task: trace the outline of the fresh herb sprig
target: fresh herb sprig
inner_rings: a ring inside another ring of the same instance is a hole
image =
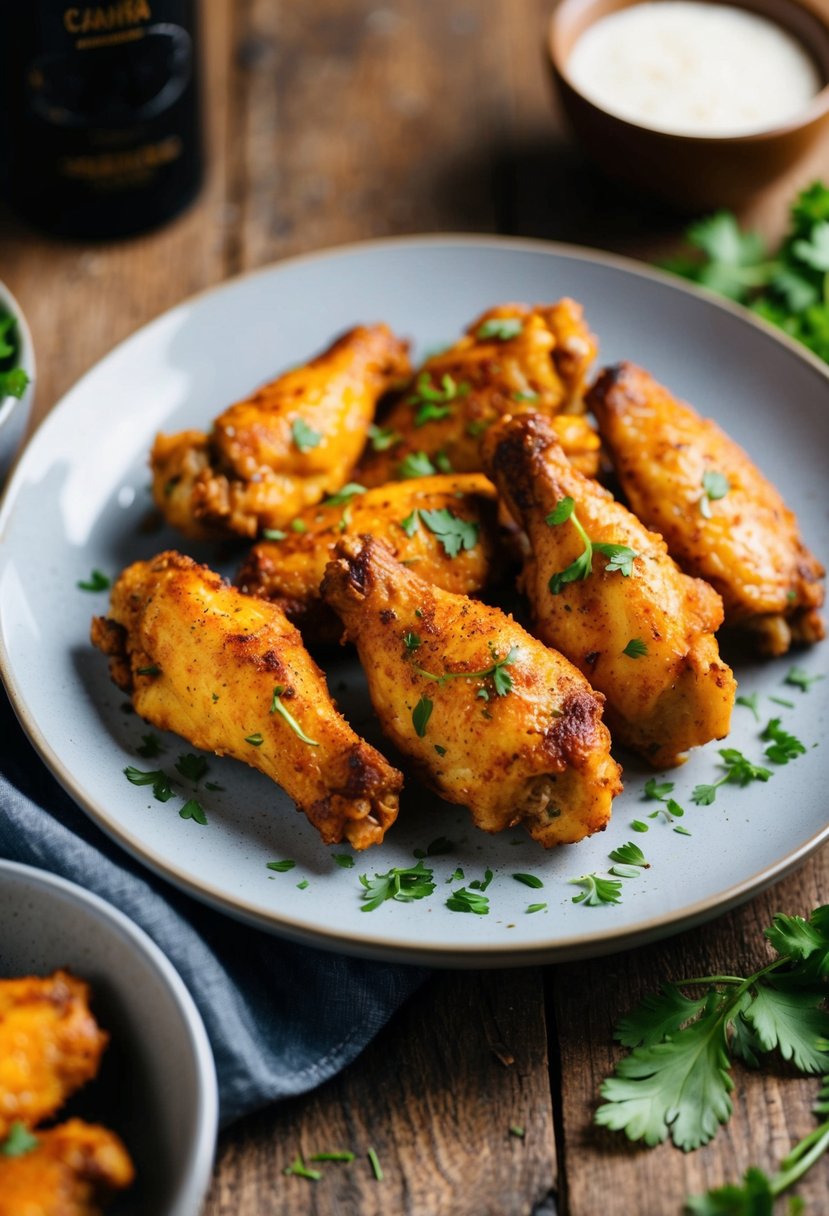
[[[427,897],[434,891],[433,870],[424,866],[421,858],[414,866],[407,868],[393,868],[384,874],[375,874],[373,879],[361,874],[359,880],[363,888],[361,895],[363,900],[361,911],[366,912],[372,911],[389,899],[401,902],[409,902]]]
[[[691,225],[685,234],[692,251],[664,264],[666,268],[742,304],[810,349],[821,359],[829,362],[829,188],[818,180],[798,195],[791,207],[788,230],[776,252],[770,253],[759,234],[742,231],[733,213],[720,211]]]
[[[760,765],[755,764],[737,749],[731,748],[718,749],[726,772],[718,780],[709,784],[699,784],[692,790],[691,799],[696,805],[703,806],[713,804],[719,787],[727,783],[731,783],[744,786],[753,781],[767,782],[772,775],[772,771]]]
[[[666,984],[617,1025],[616,1039],[631,1050],[600,1088],[605,1101],[596,1111],[596,1122],[653,1146],[670,1137],[676,1146],[688,1152],[710,1141],[731,1115],[731,1061],[735,1055],[753,1066],[761,1054],[775,1051],[806,1073],[829,1073],[829,1015],[822,1006],[826,995],[825,980],[829,972],[829,905],[815,908],[809,919],[778,914],[764,933],[778,957],[749,976],[709,975]]]
[[[490,651],[494,662],[487,668],[471,672],[463,671],[434,674],[412,663],[413,669],[420,675],[441,685],[452,679],[491,680],[493,688],[497,696],[502,697],[510,693],[513,688],[512,674],[505,669],[514,664],[520,652],[520,647],[512,646],[506,655],[499,658],[497,651],[490,642]],[[483,699],[490,699],[487,689],[480,689],[478,695],[484,694]]]
[[[418,375],[412,394],[404,402],[416,408],[414,424],[418,429],[430,421],[439,421],[453,414],[453,404],[470,394],[471,386],[468,382],[457,383],[449,373],[442,374],[439,385],[434,385],[430,372],[424,371]]]
[[[559,594],[566,584],[587,579],[592,572],[592,562],[594,551],[608,558],[606,573],[620,572],[624,577],[629,577],[633,569],[633,561],[638,555],[635,550],[625,545],[592,541],[577,516],[573,497],[567,496],[558,501],[554,509],[546,517],[546,523],[550,526],[557,526],[569,521],[573,523],[583,543],[583,551],[567,568],[554,574],[549,581],[549,589],[554,594]]]

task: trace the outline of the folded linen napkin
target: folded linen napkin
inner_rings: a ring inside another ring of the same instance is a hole
[[[216,1060],[222,1124],[274,1100],[311,1090],[351,1062],[428,973],[421,968],[353,959],[281,940],[209,909],[141,867],[82,813],[44,766],[21,729],[4,692],[0,688],[0,856],[55,872],[110,901],[147,932],[172,962],[189,989],[202,1015]]]

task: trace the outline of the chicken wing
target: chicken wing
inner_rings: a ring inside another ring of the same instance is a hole
[[[252,548],[235,581],[242,591],[275,601],[300,628],[306,641],[335,642],[342,632],[338,618],[322,602],[318,587],[339,538],[367,533],[384,541],[398,560],[413,566],[422,578],[452,592],[473,594],[481,590],[491,579],[498,566],[495,533],[495,491],[491,483],[479,473],[435,476],[390,484],[362,492],[360,488],[345,491],[302,513],[291,530],[275,541],[262,541]]]
[[[343,486],[360,455],[378,400],[410,375],[407,346],[384,325],[355,327],[307,364],[287,372],[220,414],[209,434],[196,430],[157,436],[151,454],[154,501],[168,522],[193,539],[230,535],[255,536],[261,529],[284,527],[301,510]]]
[[[619,768],[609,754],[610,737],[601,719],[603,700],[569,662],[531,637],[511,618],[498,609],[436,587],[396,561],[383,544],[365,536],[342,541],[321,585],[324,598],[340,615],[366,671],[371,699],[383,730],[401,751],[413,758],[424,780],[446,800],[468,806],[476,826],[493,833],[521,822],[544,847],[573,842],[606,827],[613,797],[620,791]]]
[[[402,777],[379,753],[359,737],[335,708],[322,673],[305,649],[299,633],[277,605],[242,594],[209,569],[175,552],[165,552],[148,562],[136,562],[122,573],[112,589],[110,617],[93,620],[92,641],[111,657],[111,672],[117,685],[131,694],[135,711],[154,726],[176,732],[198,748],[243,760],[280,784],[317,829],[326,844],[347,839],[357,850],[379,842],[397,814]]]
[[[721,661],[714,632],[722,621],[722,603],[716,592],[705,583],[682,574],[666,551],[665,544],[602,487],[570,467],[547,420],[539,415],[504,420],[487,435],[485,454],[490,473],[514,517],[523,523],[532,547],[521,576],[540,638],[566,655],[607,698],[607,719],[614,738],[641,753],[655,768],[680,764],[687,749],[728,733],[736,685],[730,669]]]
[[[128,1153],[120,1139],[112,1131],[73,1118],[62,1125],[36,1132],[36,1145],[16,1156],[0,1156],[0,1216],[99,1216],[114,1193],[130,1186],[134,1178],[134,1169]]]
[[[507,304],[491,309],[476,320],[453,347],[426,360],[415,381],[384,417],[358,467],[357,480],[370,487],[401,477],[418,476],[433,470],[464,472],[481,471],[480,436],[500,415],[533,410],[552,416],[561,442],[573,462],[589,474],[597,473],[600,441],[590,421],[583,414],[582,392],[586,375],[596,352],[596,341],[584,322],[580,305],[566,298],[553,305],[532,308],[519,304]]]
[[[89,986],[63,970],[50,976],[0,980],[0,1142],[6,1137],[12,1124],[18,1122],[30,1127],[53,1115],[71,1094],[95,1075],[109,1037],[98,1026],[89,1007]]]
[[[757,469],[743,450],[712,421],[704,419],[641,369],[627,362],[603,371],[588,396],[626,497],[639,518],[662,534],[672,555],[687,572],[704,578],[716,588],[724,602],[726,625],[751,632],[760,651],[770,655],[784,654],[793,643],[810,643],[822,639],[826,630],[818,611],[824,600],[823,568],[801,541],[797,520],[773,485]]]

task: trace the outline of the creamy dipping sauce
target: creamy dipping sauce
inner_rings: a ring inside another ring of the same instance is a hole
[[[798,115],[824,84],[811,57],[796,39],[774,23],[742,9],[695,0],[662,0],[638,4],[600,19],[581,35],[567,60],[567,72],[574,86],[595,105],[620,117],[657,130],[689,135],[729,136],[768,130]]]

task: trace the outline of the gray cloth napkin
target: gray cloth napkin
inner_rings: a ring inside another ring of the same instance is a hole
[[[77,807],[43,765],[20,728],[4,692],[0,689],[0,856],[52,871],[109,900],[149,934],[176,967],[200,1010],[215,1054],[223,1124],[271,1101],[310,1090],[350,1063],[426,976],[424,969],[358,960],[291,943],[236,922],[204,906],[142,868],[105,835]]]

